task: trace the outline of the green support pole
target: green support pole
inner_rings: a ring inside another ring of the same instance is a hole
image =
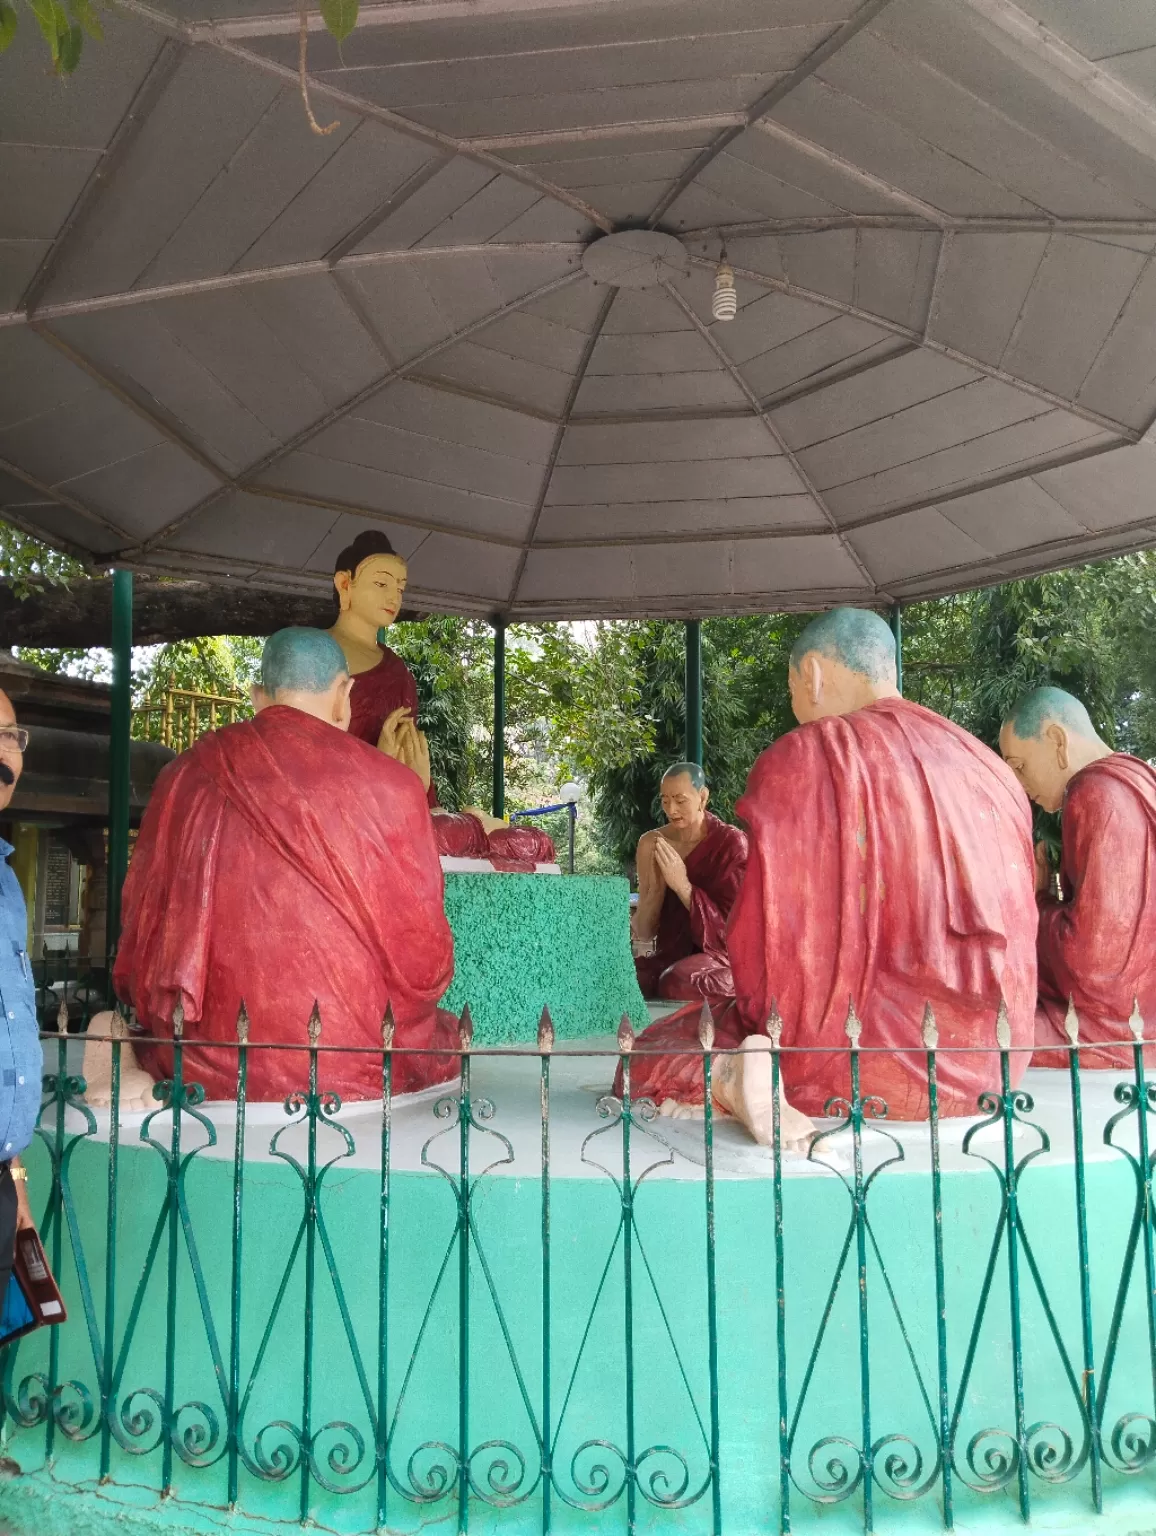
[[[703,758],[702,707],[702,657],[701,624],[698,620],[686,621],[685,649],[686,653],[685,675],[686,761],[701,765]]]
[[[131,571],[118,569],[113,572],[112,627],[113,678],[112,688],[109,765],[107,950],[111,953],[119,940],[122,889],[127,870],[130,814],[131,671],[133,580]]]
[[[902,619],[902,604],[896,601],[891,608],[889,622],[895,639],[896,659],[896,674],[898,691],[902,695],[904,686],[903,673],[903,642]]]
[[[494,635],[494,701],[492,814],[496,817],[505,817],[505,760],[506,686],[505,666],[506,648],[506,620],[498,615],[493,621]]]

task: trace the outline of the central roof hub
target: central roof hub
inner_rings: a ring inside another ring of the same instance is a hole
[[[642,230],[628,230],[607,235],[588,246],[583,255],[583,267],[588,276],[597,283],[631,289],[645,289],[689,275],[689,259],[686,249],[675,236],[658,231]]]

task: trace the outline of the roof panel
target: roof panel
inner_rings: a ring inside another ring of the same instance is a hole
[[[45,297],[52,303],[133,287],[280,94],[279,83],[254,74],[238,61],[203,49],[186,55],[136,136],[131,141],[83,229],[84,239],[67,247]]]
[[[413,564],[410,589],[435,611],[551,614],[728,612],[938,591],[1156,539],[1151,447],[1114,448],[1149,427],[1156,404],[1149,340],[1156,316],[1156,142],[1143,103],[1081,65],[1022,41],[991,8],[895,0],[807,80],[782,75],[852,10],[848,0],[487,0],[486,7],[369,6],[341,52],[323,31],[309,36],[317,116],[341,125],[327,138],[309,133],[295,85],[296,17],[271,15],[262,0],[221,0],[241,22],[164,45],[149,25],[108,18],[121,49],[91,49],[66,92],[47,80],[26,27],[3,65],[17,87],[0,105],[0,164],[7,168],[0,232],[0,448],[25,469],[0,477],[0,501],[25,526],[106,559],[114,545],[145,567],[325,591],[335,550],[362,527],[386,527]],[[582,266],[593,227],[582,203],[634,231],[663,205],[662,228],[698,226],[658,267],[609,263],[633,288],[598,288]],[[713,321],[714,264],[724,240],[738,271],[736,319]],[[784,90],[771,121],[723,142],[774,79]],[[482,139],[437,145],[380,104]],[[854,529],[875,576],[829,528],[834,519]],[[821,490],[804,485],[779,447],[780,432]],[[1106,0],[1102,31],[1126,26],[1126,11]],[[330,104],[315,79],[328,71],[346,95]],[[4,313],[30,291],[34,315]],[[176,0],[186,17],[217,0]]]

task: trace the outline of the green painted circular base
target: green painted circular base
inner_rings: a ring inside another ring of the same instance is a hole
[[[443,1006],[456,1012],[469,1003],[478,1045],[534,1043],[543,1006],[549,1005],[557,1039],[573,1039],[614,1032],[625,1013],[638,1031],[650,1021],[636,979],[629,938],[629,887],[625,878],[603,877],[451,873],[446,876],[445,904],[455,941],[455,975]]]

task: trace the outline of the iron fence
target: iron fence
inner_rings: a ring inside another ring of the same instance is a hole
[[[255,1044],[242,1010],[234,1046],[236,1103],[210,1108],[185,1067],[191,1047],[175,1017],[172,1072],[137,1125],[121,1104],[123,1030],[113,1033],[111,1113],[88,1107],[63,1008],[59,1032],[45,1034],[44,1102],[30,1166],[47,1248],[70,1303],[70,1321],[7,1350],[2,1384],[11,1452],[28,1471],[47,1463],[58,1483],[145,1486],[194,1510],[230,1508],[352,1532],[416,1529],[432,1518],[518,1529],[805,1530],[837,1505],[866,1531],[888,1528],[891,1510],[916,1504],[942,1529],[982,1498],[1009,1500],[1020,1516],[1070,1508],[1077,1530],[1156,1474],[1156,1264],[1151,1123],[1156,1097],[1135,1015],[1130,1072],[1082,1071],[1077,1021],[1069,1015],[1070,1066],[1031,1091],[1014,1086],[1013,1051],[1001,1020],[990,1048],[995,1080],[964,1123],[939,1117],[935,1018],[922,1024],[930,1119],[920,1127],[890,1126],[885,1104],[861,1093],[859,1026],[849,1015],[849,1095],[833,1100],[802,1158],[780,1149],[780,1022],[771,1019],[772,1145],[758,1149],[712,1107],[713,1034],[708,1013],[699,1027],[706,1100],[699,1119],[673,1118],[630,1090],[637,1043],[626,1021],[612,1046],[556,1049],[548,1012],[533,1047],[474,1050],[467,1009],[450,1081],[431,1097],[395,1100],[393,1023],[382,1023],[380,1104],[346,1107],[325,1087],[325,1070],[343,1048],[324,1043],[316,1009],[308,1025],[307,1078],[275,1111],[248,1101]]]

